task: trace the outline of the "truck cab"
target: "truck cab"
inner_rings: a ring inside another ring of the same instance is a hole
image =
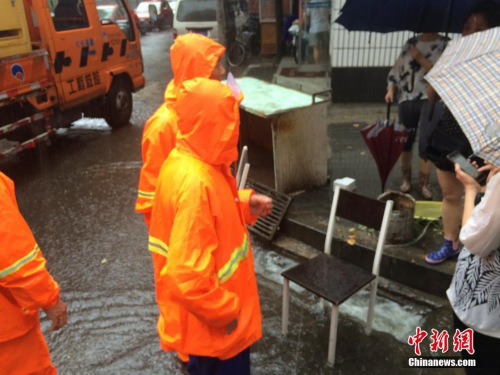
[[[6,132],[5,125],[10,125],[9,130],[16,130],[26,125],[17,126],[20,119],[48,110],[51,114],[44,117],[50,121],[50,126],[45,125],[46,131],[68,125],[85,114],[94,117],[103,117],[113,129],[128,124],[132,111],[132,93],[140,89],[145,85],[139,33],[131,11],[125,0],[25,0],[3,2],[0,6],[0,100],[0,136]]]

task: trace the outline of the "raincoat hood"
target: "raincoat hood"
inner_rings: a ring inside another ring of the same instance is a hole
[[[165,91],[164,97],[166,104],[174,104],[179,90],[184,81],[199,77],[205,78],[209,78],[213,72],[219,60],[223,55],[226,47],[205,36],[195,33],[190,33],[179,36],[175,41],[170,50],[172,70],[174,74],[174,79],[170,81]]]
[[[233,95],[229,87],[219,81],[203,78],[197,78],[192,80],[184,82],[178,95],[174,108],[178,116],[178,130],[176,147],[179,151],[187,153],[212,165],[229,165],[236,160],[238,155],[237,146],[239,135],[239,105],[243,98],[242,94],[237,100]]]

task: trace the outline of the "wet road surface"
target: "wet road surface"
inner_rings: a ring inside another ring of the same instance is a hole
[[[130,126],[113,132],[101,120],[85,120],[69,130],[60,132],[52,147],[42,147],[0,161],[0,169],[15,181],[19,206],[34,234],[48,262],[48,269],[61,286],[62,297],[68,306],[69,318],[67,326],[58,332],[48,333],[49,322],[43,317],[42,322],[53,360],[60,374],[188,374],[174,354],[161,351],[155,328],[157,315],[155,300],[152,263],[147,248],[147,231],[141,216],[134,212],[138,176],[141,165],[140,142],[144,122],[162,102],[165,85],[172,76],[169,61],[168,49],[172,41],[171,32],[149,33],[142,38],[147,87],[134,95],[134,110]],[[298,289],[292,293],[290,334],[285,338],[281,336],[281,287],[279,272],[292,264],[290,260],[269,250],[269,245],[257,242],[254,248],[263,316],[263,337],[252,349],[252,374],[357,374],[458,373],[439,370],[411,370],[403,367],[403,360],[412,354],[412,349],[404,343],[405,331],[397,335],[399,321],[407,320],[404,310],[416,319],[414,325],[433,314],[439,317],[433,321],[440,322],[440,313],[421,306],[407,306],[394,312],[389,302],[380,304],[375,326],[381,328],[368,337],[363,334],[363,324],[347,315],[357,314],[358,306],[353,305],[341,313],[336,366],[332,371],[325,363],[328,337],[329,313],[318,308],[318,301]]]

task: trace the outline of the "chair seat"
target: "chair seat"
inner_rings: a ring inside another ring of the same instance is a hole
[[[281,275],[287,279],[294,282],[308,290],[333,303],[339,305],[375,278],[375,275],[357,266],[342,260],[336,257],[322,253],[316,257],[283,272]]]

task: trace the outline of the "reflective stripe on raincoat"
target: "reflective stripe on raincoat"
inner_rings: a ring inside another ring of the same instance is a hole
[[[171,62],[174,78],[167,86],[164,96],[165,101],[147,121],[144,128],[142,140],[142,156],[143,164],[140,175],[138,190],[138,195],[135,208],[137,212],[143,213],[146,223],[149,227],[151,211],[157,179],[162,165],[168,155],[175,146],[175,140],[177,129],[175,112],[171,108],[175,102],[180,86],[183,81],[198,77],[209,78],[226,48],[209,38],[195,33],[178,36],[171,48]]]
[[[14,184],[10,179],[0,172],[0,342],[4,342],[23,335],[33,328],[38,321],[38,308],[46,309],[54,306],[59,298],[59,286],[50,275],[44,266],[46,262],[28,226],[18,210],[14,190]]]
[[[254,223],[256,217],[251,215],[248,202],[253,191],[249,190],[237,191],[236,184],[228,166],[237,159],[237,145],[239,134],[239,100],[235,99],[227,86],[217,81],[206,79],[195,79],[184,83],[175,106],[178,114],[178,133],[176,146],[162,167],[158,181],[152,215],[149,246],[154,257],[166,259],[163,267],[158,267],[159,262],[155,262],[157,300],[160,310],[158,329],[162,346],[166,350],[175,350],[193,355],[216,357],[223,359],[231,358],[248,347],[261,337],[261,316],[252,253],[245,223]],[[227,325],[236,318],[238,322],[237,329],[227,336]]]

